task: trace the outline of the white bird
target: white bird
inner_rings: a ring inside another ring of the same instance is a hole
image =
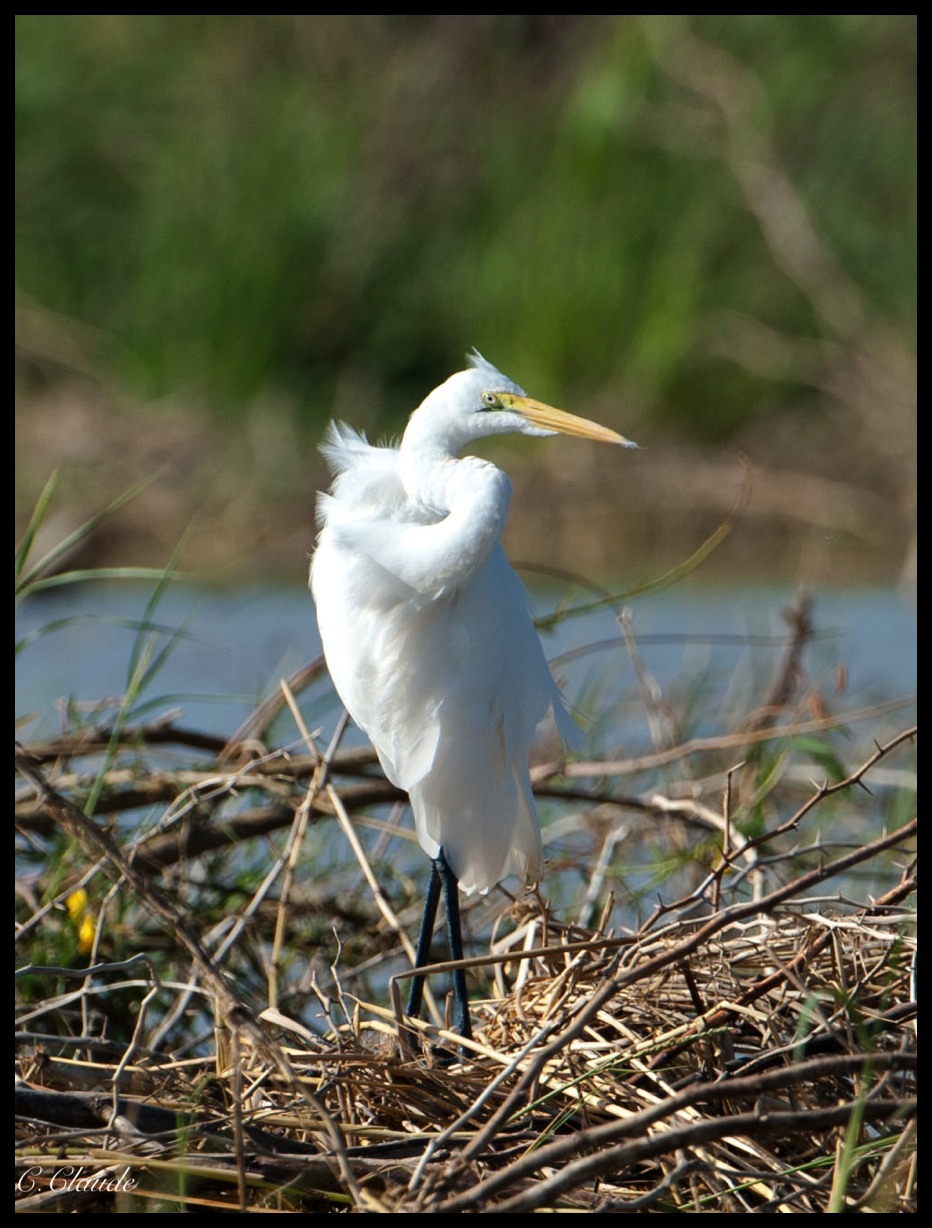
[[[374,447],[351,426],[332,422],[322,450],[335,477],[330,492],[318,496],[319,535],[309,574],[324,653],[333,683],[351,717],[371,740],[387,778],[409,794],[420,844],[433,863],[414,967],[427,964],[440,890],[444,891],[452,959],[462,959],[457,890],[485,892],[512,872],[539,882],[542,844],[529,773],[529,754],[539,722],[551,710],[562,738],[572,746],[579,732],[553,679],[528,611],[526,590],[507,560],[501,543],[512,488],[506,474],[489,462],[459,452],[480,437],[513,432],[537,436],[559,433],[631,447],[637,446],[614,431],[536,401],[474,351],[467,370],[452,375],[414,410],[398,447]],[[461,1036],[471,1036],[464,974],[454,974],[455,1026]],[[420,1012],[423,981],[415,977],[407,1010],[412,1017]]]

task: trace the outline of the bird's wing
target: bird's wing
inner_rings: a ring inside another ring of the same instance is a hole
[[[398,574],[383,544],[391,544],[399,529],[412,515],[410,501],[398,473],[398,450],[370,445],[364,436],[344,424],[332,423],[322,448],[336,479],[330,492],[318,496],[318,513],[321,529],[311,564],[310,583],[329,671],[338,692],[355,722],[371,737],[387,774],[394,784],[402,785],[400,771],[385,735],[386,728],[394,728],[403,719],[394,706],[405,693],[405,667],[399,656],[399,640],[407,623],[405,614],[429,602]],[[405,718],[422,727],[421,743],[413,734],[407,750],[414,760],[432,762],[437,734],[423,722],[423,714],[405,711]]]
[[[384,714],[385,724],[378,735],[389,751],[397,776],[411,797],[421,845],[433,857],[440,846],[465,890],[485,890],[510,873],[539,878],[541,855],[536,809],[528,775],[528,757],[539,723],[551,708],[561,734],[574,743],[579,733],[565,708],[528,613],[526,590],[498,546],[484,567],[456,593],[421,612],[416,621],[399,627],[398,662],[408,662],[404,688],[395,689],[395,702]],[[416,652],[404,644],[408,632],[416,643]]]

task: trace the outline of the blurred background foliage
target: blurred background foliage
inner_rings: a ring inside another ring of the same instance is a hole
[[[16,22],[17,516],[26,517],[52,467],[62,464],[63,515],[83,515],[149,472],[160,474],[138,501],[138,518],[95,538],[97,559],[144,563],[168,556],[193,516],[184,562],[207,573],[235,576],[242,565],[299,576],[313,540],[313,490],[325,479],[314,446],[331,415],[388,434],[473,345],[535,395],[619,427],[647,450],[619,459],[496,444],[532,505],[515,549],[613,572],[640,553],[683,558],[732,506],[743,479],[734,452],[747,453],[755,473],[745,529],[719,557],[723,569],[887,581],[911,573],[915,508],[916,19],[910,15],[568,16],[19,15]],[[550,513],[542,549],[541,518],[569,489],[584,489],[578,515]]]

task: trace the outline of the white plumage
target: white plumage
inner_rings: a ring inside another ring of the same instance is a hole
[[[510,432],[538,435],[559,432],[633,446],[617,433],[528,399],[520,388],[474,352],[468,369],[451,376],[415,409],[398,447],[376,447],[346,424],[333,423],[322,448],[335,478],[331,491],[319,497],[320,533],[311,568],[311,584],[324,651],[333,682],[352,718],[371,739],[387,777],[410,796],[421,846],[435,862],[441,853],[464,891],[485,891],[511,872],[537,880],[541,872],[541,843],[527,760],[538,723],[551,710],[562,738],[572,745],[577,731],[551,675],[528,611],[525,590],[500,545],[511,493],[507,475],[486,460],[458,455],[469,442],[487,435]]]

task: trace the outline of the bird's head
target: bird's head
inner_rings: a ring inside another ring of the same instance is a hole
[[[497,434],[518,433],[534,436],[547,436],[559,433],[629,447],[637,447],[635,443],[611,429],[530,398],[522,389],[474,350],[467,357],[470,368],[453,375],[429,394],[411,416],[404,438],[405,446],[427,446],[455,455],[467,444],[479,438]]]

